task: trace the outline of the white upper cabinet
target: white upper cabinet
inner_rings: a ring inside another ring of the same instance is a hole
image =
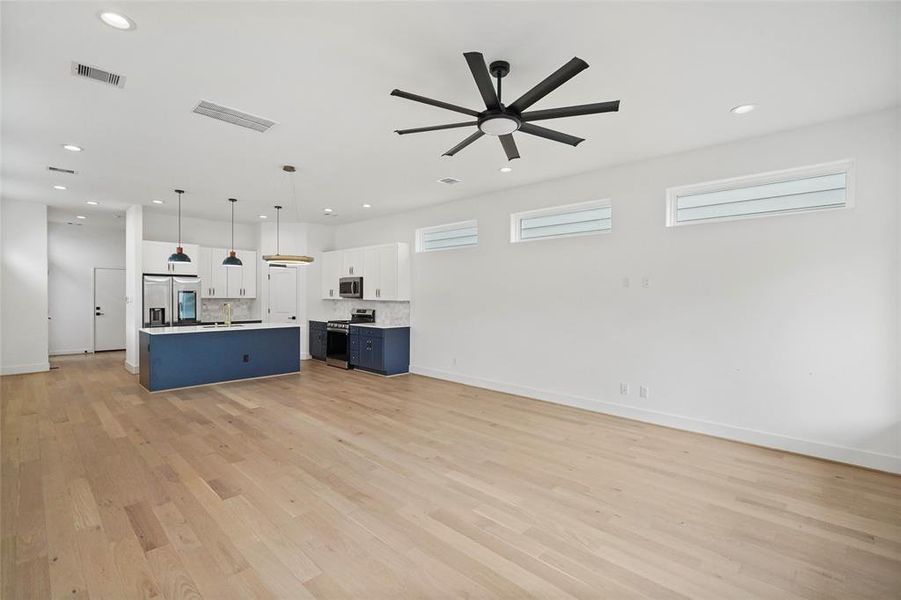
[[[343,251],[324,252],[321,259],[321,299],[335,299],[339,298],[338,280],[342,276],[344,267],[344,255]]]
[[[242,267],[222,267],[227,273],[227,298],[256,298],[256,252],[245,250],[236,250],[237,257],[242,261]],[[228,254],[226,253],[223,258]]]
[[[343,277],[362,277],[365,275],[364,256],[364,248],[350,249],[343,251],[343,269],[341,275]]]
[[[180,263],[168,263],[168,257],[176,251],[176,244],[172,242],[142,241],[142,271],[146,274],[171,274],[198,275],[198,263],[200,259],[200,247],[194,244],[183,244],[184,253],[189,256],[192,262]]]
[[[326,299],[339,299],[338,280],[342,277],[362,277],[364,300],[381,300],[408,301],[410,297],[410,260],[409,245],[405,243],[395,243],[376,246],[327,252],[322,255],[322,279],[321,298]]]
[[[237,250],[237,254],[244,264],[240,267],[226,267],[221,263],[228,255],[228,250],[224,248],[201,247],[193,244],[183,244],[184,251],[191,259],[190,263],[168,263],[168,257],[175,251],[175,244],[168,242],[143,241],[143,272],[149,274],[168,274],[197,275],[201,281],[201,297],[229,299],[236,298],[257,298],[257,252],[250,250]]]

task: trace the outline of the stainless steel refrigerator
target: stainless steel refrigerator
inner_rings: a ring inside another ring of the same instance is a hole
[[[200,278],[193,276],[169,276],[143,275],[143,321],[145,327],[160,327],[195,324],[200,322]]]

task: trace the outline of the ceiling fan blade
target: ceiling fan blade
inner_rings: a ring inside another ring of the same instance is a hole
[[[509,160],[520,158],[518,150],[512,134],[498,136],[508,159]]]
[[[442,155],[444,156],[452,156],[484,135],[484,134],[481,130],[477,130],[477,131],[449,150]]]
[[[482,54],[478,52],[466,52],[464,55],[486,107],[490,110],[498,110],[500,107],[500,102],[491,79],[491,77]]]
[[[395,130],[396,133],[401,135],[424,132],[448,129],[470,126],[474,126],[478,124],[477,120],[476,121],[464,122],[433,126],[415,128],[400,130]]]
[[[473,116],[478,117],[480,113],[476,111],[441,101],[432,99],[403,91],[402,90],[394,89],[391,93],[391,95],[422,103]]]
[[[522,120],[527,122],[532,121],[576,116],[583,115],[618,111],[620,100],[614,101],[597,103],[541,110],[525,112],[521,116]]]
[[[584,139],[529,123],[523,123],[518,131],[559,142],[575,146],[584,141]]]
[[[509,106],[509,108],[517,112],[521,113],[529,107],[589,66],[584,60],[575,57],[567,63],[531,89]]]

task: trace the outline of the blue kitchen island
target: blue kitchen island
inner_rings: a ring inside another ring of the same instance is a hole
[[[300,327],[296,324],[255,323],[226,326],[196,326],[140,328],[140,383],[150,391],[156,391],[243,379],[300,372]]]

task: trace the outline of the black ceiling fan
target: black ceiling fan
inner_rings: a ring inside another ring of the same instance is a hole
[[[471,121],[401,130],[395,130],[399,135],[472,126],[477,126],[477,131],[443,154],[452,156],[486,134],[498,136],[508,159],[512,160],[520,157],[517,147],[512,134],[517,131],[571,145],[576,146],[584,139],[539,126],[531,122],[536,121],[590,114],[619,111],[619,100],[606,102],[531,111],[526,110],[531,106],[589,66],[586,62],[575,57],[508,106],[501,103],[501,81],[511,70],[507,61],[493,61],[488,68],[482,54],[478,52],[468,52],[464,55],[486,107],[484,111],[474,110],[395,89],[390,93],[392,95],[468,115],[476,119]],[[497,79],[497,90],[491,82],[491,75]]]

